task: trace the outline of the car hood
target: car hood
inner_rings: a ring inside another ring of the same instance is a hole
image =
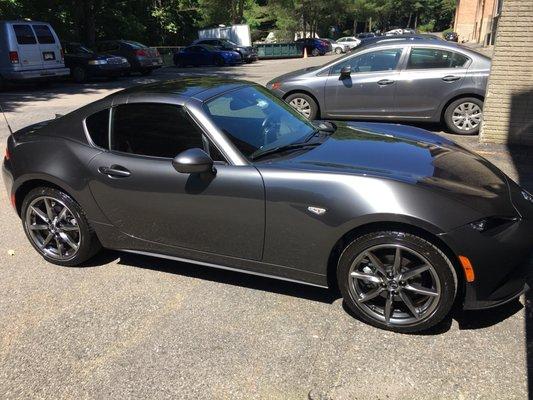
[[[491,214],[496,208],[499,212],[514,215],[515,211],[510,200],[507,177],[499,169],[483,158],[442,137],[421,129],[408,126],[376,123],[352,123],[336,122],[337,130],[321,145],[310,150],[293,153],[286,157],[272,160],[272,164],[283,168],[342,174],[354,174],[393,180],[437,191],[453,197],[469,206],[484,209],[484,213]]]
[[[275,82],[281,82],[293,79],[294,78],[299,78],[304,77],[308,75],[312,75],[314,71],[315,71],[322,67],[323,66],[312,66],[310,67],[309,67],[290,72],[279,76],[271,80],[267,85],[272,83]]]

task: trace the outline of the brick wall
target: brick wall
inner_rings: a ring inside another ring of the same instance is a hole
[[[502,12],[499,22],[492,62],[492,67],[488,85],[484,108],[484,118],[480,137],[482,142],[503,143],[533,145],[533,0],[504,0]]]

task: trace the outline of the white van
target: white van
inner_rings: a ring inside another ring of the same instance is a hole
[[[0,21],[0,84],[5,81],[43,80],[61,77],[70,75],[70,70],[65,67],[63,53],[59,39],[50,24],[44,22],[30,21]]]

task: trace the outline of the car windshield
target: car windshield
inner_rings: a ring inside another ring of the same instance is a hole
[[[147,48],[147,46],[138,42],[132,41],[125,41],[127,44],[136,49],[140,49]]]
[[[238,46],[237,44],[229,40],[223,40],[224,43],[232,46]]]
[[[220,128],[239,151],[251,161],[255,158],[274,149],[303,142],[316,131],[315,127],[304,117],[283,101],[270,94],[266,89],[255,86],[245,86],[218,96],[205,103],[204,108],[214,123]]]

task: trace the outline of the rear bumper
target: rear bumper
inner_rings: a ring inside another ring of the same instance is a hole
[[[10,168],[10,164],[9,161],[4,158],[2,165],[2,179],[9,199],[11,197],[14,179]]]
[[[21,71],[1,71],[0,73],[4,79],[9,80],[17,81],[34,80],[42,80],[58,78],[65,77],[70,74],[70,68],[54,68],[52,69],[23,70]]]
[[[142,69],[155,69],[160,68],[164,65],[163,64],[162,58],[158,57],[159,58],[140,58],[137,60],[136,67]]]

